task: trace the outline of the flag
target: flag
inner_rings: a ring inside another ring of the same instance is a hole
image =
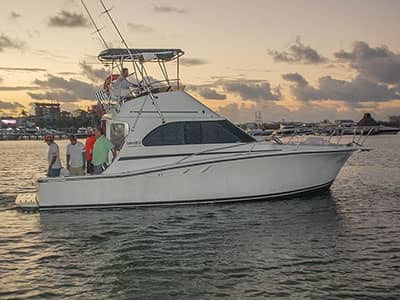
[[[108,95],[103,91],[105,90],[100,90],[95,93],[95,97],[98,101],[102,102],[109,99]]]

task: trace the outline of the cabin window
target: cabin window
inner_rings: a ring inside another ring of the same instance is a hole
[[[143,144],[147,146],[170,145],[179,145],[184,144],[184,128],[181,123],[170,123],[161,126],[157,128],[148,134],[143,141]]]
[[[201,134],[203,144],[216,143],[231,143],[240,142],[240,138],[238,137],[233,133],[228,130],[230,129],[225,129],[220,123],[214,122],[204,122],[201,124],[202,136]]]
[[[110,126],[110,140],[117,150],[120,150],[122,147],[125,141],[126,133],[126,124],[122,123],[112,123]]]
[[[185,122],[183,125],[185,134],[184,136],[185,140],[185,144],[198,144],[202,143],[202,139],[201,122]]]
[[[255,140],[227,120],[223,120],[221,121],[202,121],[180,122],[175,122],[166,124],[154,129],[143,139],[143,145],[148,146],[175,145],[192,144],[205,144],[224,143],[247,142],[252,142]]]

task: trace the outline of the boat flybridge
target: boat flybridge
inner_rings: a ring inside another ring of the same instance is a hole
[[[282,197],[329,188],[340,170],[352,153],[358,149],[354,144],[346,145],[323,143],[284,144],[271,142],[259,142],[226,119],[210,109],[185,91],[179,79],[179,60],[183,53],[181,49],[107,49],[99,53],[98,60],[110,68],[110,76],[97,97],[106,112],[101,123],[108,137],[118,150],[117,157],[101,175],[43,177],[36,180],[37,192],[33,194],[22,194],[17,197],[16,206],[22,208],[35,208],[41,210],[79,208],[93,208],[143,206],[242,201]],[[130,64],[129,87],[118,84],[125,66]],[[161,71],[162,81],[148,74],[148,64],[154,65]],[[166,65],[170,62],[176,62],[176,76],[170,79]]]

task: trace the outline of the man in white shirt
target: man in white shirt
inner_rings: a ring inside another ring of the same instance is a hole
[[[67,145],[66,158],[67,164],[67,168],[70,172],[70,176],[80,176],[84,175],[85,165],[85,154],[84,145],[80,142],[78,142],[75,136],[71,134],[70,139],[70,144]]]
[[[115,81],[111,82],[110,91],[112,100],[113,99],[121,100],[131,96],[131,88],[137,88],[138,86],[127,79],[129,76],[129,72],[127,68],[123,68],[120,76]]]
[[[54,139],[52,135],[46,135],[45,137],[45,141],[48,145],[49,146],[48,155],[48,163],[49,163],[47,172],[47,176],[50,177],[56,177],[60,176],[60,172],[62,167],[60,159],[59,151],[59,147],[58,146],[54,141]]]

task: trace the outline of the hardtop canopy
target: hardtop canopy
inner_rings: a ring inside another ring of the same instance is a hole
[[[116,60],[131,61],[136,61],[141,62],[146,61],[146,62],[150,61],[155,62],[163,61],[165,62],[170,61],[176,59],[185,53],[180,49],[137,49],[115,48],[110,48],[102,51],[98,56],[99,60],[104,63],[111,62]]]

